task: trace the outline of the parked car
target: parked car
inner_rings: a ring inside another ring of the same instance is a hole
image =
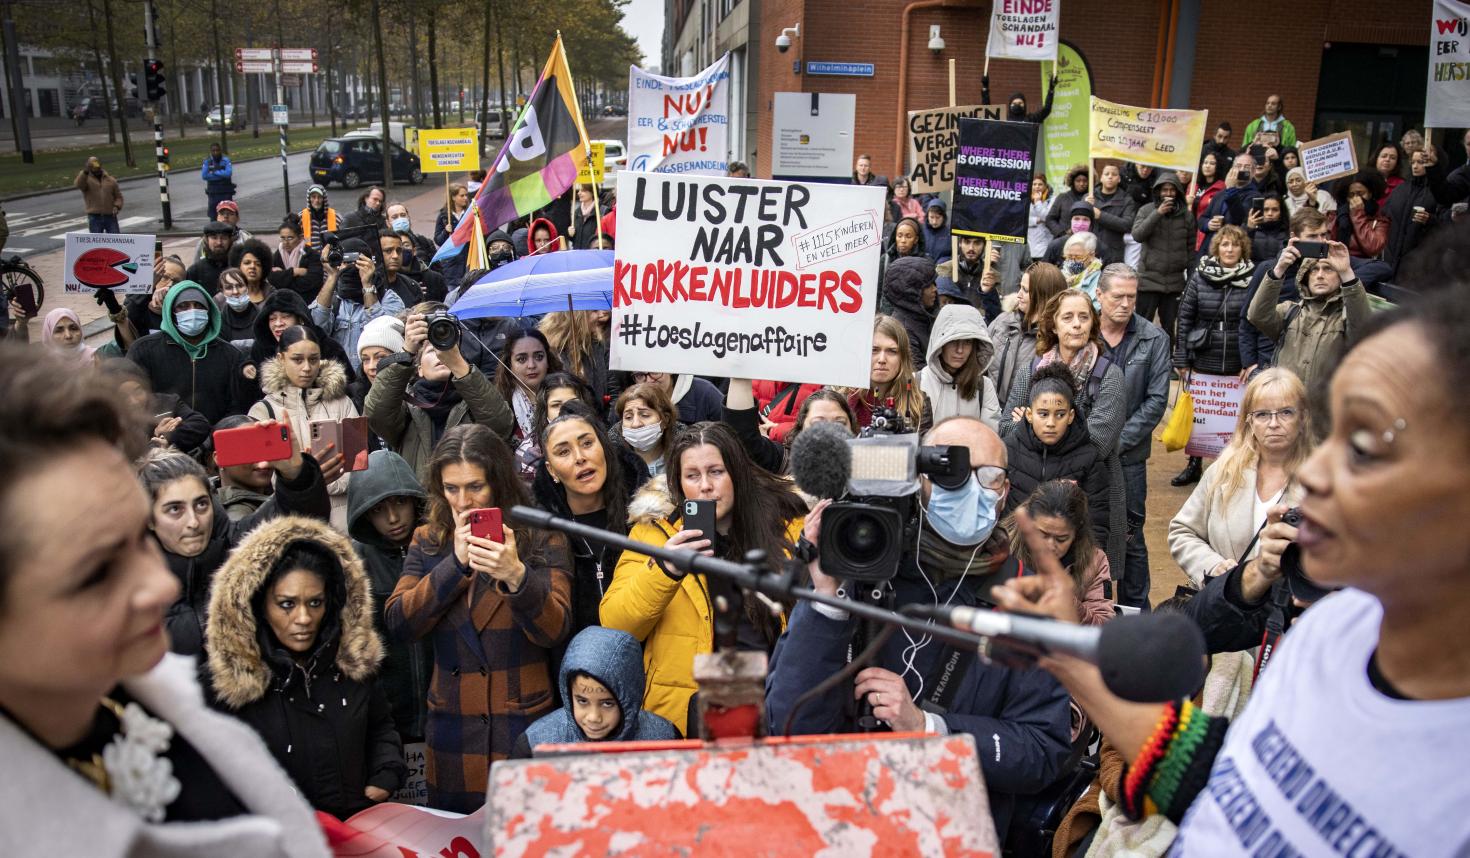
[[[308,167],[312,181],[327,186],[337,182],[350,190],[365,184],[383,183],[381,139],[356,135],[325,139],[313,153]],[[391,156],[394,182],[422,183],[424,177],[418,156],[391,142]]]
[[[602,112],[605,117],[627,116],[626,106],[618,104],[609,104],[604,107]]]
[[[604,144],[604,173],[603,188],[616,187],[616,172],[627,167],[627,156],[625,144],[622,140],[604,139],[590,142]]]
[[[222,108],[218,107],[213,109],[206,115],[205,122],[208,131],[219,131],[222,124],[229,130],[243,130],[247,124],[247,119],[242,108],[235,105],[226,105]]]

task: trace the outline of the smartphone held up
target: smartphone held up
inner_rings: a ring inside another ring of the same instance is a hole
[[[216,464],[222,468],[259,462],[285,461],[292,458],[293,445],[290,427],[287,423],[268,422],[215,431],[213,437]]]

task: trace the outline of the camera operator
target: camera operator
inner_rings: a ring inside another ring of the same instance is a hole
[[[1123,806],[1135,819],[1155,811],[1182,825],[1172,855],[1245,854],[1268,846],[1271,854],[1462,854],[1470,843],[1470,819],[1463,812],[1470,790],[1464,771],[1465,724],[1470,722],[1470,663],[1458,643],[1470,618],[1470,533],[1463,525],[1470,512],[1470,410],[1454,386],[1470,369],[1462,333],[1470,323],[1470,293],[1449,274],[1445,290],[1402,311],[1375,317],[1368,336],[1350,348],[1331,383],[1333,431],[1297,472],[1304,494],[1297,526],[1288,523],[1285,506],[1271,508],[1257,559],[1212,586],[1238,585],[1243,603],[1260,604],[1283,575],[1288,547],[1295,544],[1305,576],[1341,590],[1312,606],[1289,630],[1240,715],[1230,723],[1195,712],[1190,703],[1132,704],[1107,693],[1096,669],[1065,656],[1041,661],[1060,678],[1131,765],[1124,775]],[[1041,562],[1037,576],[1010,582],[994,595],[1006,607],[1076,621],[1072,584],[1056,563]],[[1453,257],[1448,241],[1437,252]],[[1293,589],[1300,577],[1287,572]]]
[[[889,641],[871,666],[856,674],[856,687],[839,688],[805,706],[793,725],[794,733],[828,733],[854,729],[849,701],[866,697],[876,717],[898,732],[971,733],[976,739],[998,837],[1004,842],[1016,796],[1038,792],[1055,779],[1070,750],[1070,718],[1067,694],[1040,670],[1016,670],[970,661],[962,676],[946,684],[940,680],[958,653],[939,641],[899,634]],[[1010,552],[1007,528],[996,525],[1008,490],[1006,447],[995,432],[973,417],[953,417],[935,426],[924,438],[924,444],[967,446],[973,471],[961,489],[945,489],[922,477],[918,554],[905,553],[893,582],[895,604],[943,604],[973,606],[988,604],[990,585],[1003,577]],[[781,731],[796,698],[845,665],[857,621],[842,611],[800,601],[774,652],[767,683],[767,707],[773,731]],[[814,589],[832,596],[854,587],[825,574],[821,557],[807,563]],[[807,517],[804,542],[818,545],[825,501]],[[934,701],[936,687],[941,685],[955,691]]]
[[[403,351],[378,361],[377,375],[367,395],[365,410],[372,432],[413,466],[421,481],[426,479],[430,455],[443,434],[456,426],[473,423],[484,424],[504,440],[509,437],[512,421],[511,410],[500,393],[480,369],[461,355],[458,342],[442,349],[428,343],[429,326],[423,314],[410,314],[404,327]]]
[[[329,334],[345,351],[354,371],[361,365],[357,342],[366,323],[382,315],[397,315],[403,312],[406,306],[398,295],[385,287],[385,280],[378,272],[367,243],[359,239],[349,238],[340,242],[342,264],[333,261],[332,247],[323,252],[323,269],[326,275],[321,289],[309,307],[313,322]]]

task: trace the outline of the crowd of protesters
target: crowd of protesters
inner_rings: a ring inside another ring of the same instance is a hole
[[[27,787],[2,796],[58,854],[99,854],[84,831],[48,824],[45,803],[62,803],[135,846],[247,855],[312,854],[320,840],[306,806],[343,818],[390,798],[406,783],[405,744],[425,743],[428,806],[466,814],[485,804],[489,765],[549,744],[700,736],[694,656],[715,649],[717,604],[707,580],[643,554],[502,520],[498,535],[480,529],[480,510],[529,505],[643,542],[739,560],[752,550],[801,561],[816,591],[846,594],[817,551],[827,503],[800,494],[791,478],[791,445],[817,423],[868,434],[898,422],[931,445],[967,447],[973,472],[957,487],[922,478],[912,533],[891,583],[892,602],[1004,607],[1100,626],[1129,611],[1178,610],[1199,621],[1213,659],[1197,697],[1163,706],[1123,703],[1084,664],[1056,656],[1029,670],[972,661],[953,683],[937,681],[949,650],[931,637],[895,634],[851,681],[808,701],[806,693],[850,661],[858,620],[838,607],[743,602],[736,646],[768,654],[767,709],[770,732],[826,733],[857,729],[860,708],[894,731],[973,734],[1001,842],[1027,834],[1039,803],[1067,798],[1053,854],[1149,854],[1238,836],[1221,790],[1248,790],[1295,844],[1317,835],[1270,786],[1260,736],[1295,750],[1395,855],[1470,843],[1458,806],[1470,675],[1444,643],[1467,621],[1464,402],[1449,389],[1466,371],[1466,234],[1467,167],[1448,174],[1422,136],[1381,145],[1363,172],[1320,187],[1305,179],[1280,98],[1272,95],[1236,151],[1228,123],[1215,129],[1192,176],[1132,163],[1079,167],[1033,181],[1027,241],[1005,248],[951,235],[944,200],[891,183],[868,385],[858,388],[609,368],[609,313],[578,310],[525,319],[463,320],[457,344],[431,344],[427,317],[448,309],[490,271],[521,257],[615,244],[590,185],[488,237],[489,271],[432,255],[468,210],[469,192],[453,184],[430,238],[415,232],[406,204],[373,187],[340,219],[319,185],[268,242],[241,229],[227,161],[206,162],[213,210],[194,253],[159,260],[149,295],[97,294],[116,327],[111,343],[88,346],[75,311],[51,310],[30,350],[8,345],[0,389],[0,497],[12,525],[0,545],[0,726]],[[1199,484],[1179,511],[1148,508],[1147,463],[1172,393],[1202,376],[1236,376],[1246,385],[1232,440],[1212,465],[1192,458],[1173,485]],[[1149,515],[1170,517],[1168,552],[1190,583],[1178,597],[1153,605],[1144,525]],[[291,442],[276,459],[223,465],[214,432],[265,425]],[[1313,606],[1286,589],[1283,555],[1295,543],[1315,579],[1350,589]],[[314,436],[314,424],[364,417],[370,434],[360,461]],[[122,197],[94,163],[76,180],[105,230]],[[121,744],[141,755],[142,785],[111,778],[98,762]],[[1400,298],[1450,279],[1459,287],[1377,314],[1369,296]],[[713,502],[712,533],[684,521],[686,500]],[[851,181],[888,186],[862,155]],[[1078,786],[1079,758],[1102,768],[1085,794]],[[272,827],[233,826],[243,816],[273,817]],[[1260,672],[1283,632],[1289,645]]]

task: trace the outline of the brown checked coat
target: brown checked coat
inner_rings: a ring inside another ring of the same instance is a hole
[[[469,575],[454,555],[452,540],[440,546],[425,525],[416,532],[396,588],[386,603],[385,623],[390,634],[406,641],[432,637],[435,663],[428,696],[426,732],[429,803],[434,808],[470,814],[484,804],[490,762],[508,757],[520,735],[537,719],[554,709],[552,650],[566,639],[571,626],[571,559],[565,538],[559,534],[522,528],[515,532],[520,556],[528,571],[520,589],[514,594],[486,575]]]

